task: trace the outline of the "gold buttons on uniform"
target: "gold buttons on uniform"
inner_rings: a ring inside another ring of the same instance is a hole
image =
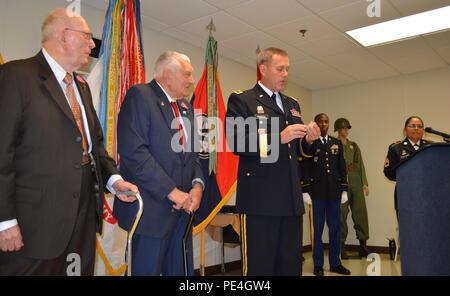
[[[245,174],[248,176],[250,176],[250,173]]]
[[[288,148],[292,147],[291,146],[289,142],[288,144]]]
[[[289,159],[292,159],[292,157],[293,156],[289,155]]]
[[[330,170],[327,170],[327,173],[330,173]]]

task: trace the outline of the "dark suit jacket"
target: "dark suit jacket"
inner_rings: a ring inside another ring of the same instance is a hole
[[[157,238],[168,238],[180,215],[187,219],[188,215],[184,211],[174,210],[172,203],[166,196],[176,187],[182,191],[189,192],[192,187],[192,181],[197,178],[204,180],[197,152],[193,152],[194,136],[194,113],[192,105],[184,99],[177,101],[178,107],[188,133],[187,151],[185,156],[182,151],[176,153],[172,148],[172,142],[180,138],[173,110],[166,96],[155,80],[147,84],[134,85],[126,94],[118,118],[118,150],[120,157],[120,171],[122,176],[138,186],[144,203],[144,211],[136,231],[139,234]],[[119,201],[116,197],[113,212],[122,228],[129,230],[134,220],[137,209],[137,204],[129,204]]]
[[[306,150],[308,146],[304,140],[293,140],[287,144],[280,144],[280,132],[290,124],[303,124],[300,107],[296,100],[281,93],[284,113],[280,110],[276,103],[257,83],[254,88],[243,92],[239,91],[232,93],[229,98],[226,117],[236,119],[240,117],[249,121],[254,117],[258,129],[264,128],[268,136],[268,145],[279,145],[279,151],[278,158],[272,163],[263,163],[260,155],[259,138],[256,130],[249,128],[242,129],[226,127],[227,141],[234,153],[239,156],[239,160],[236,201],[236,209],[241,213],[252,215],[271,216],[293,216],[302,215],[304,211],[297,158],[301,153],[301,148]],[[279,129],[272,128],[272,118],[278,124]],[[239,141],[245,141],[244,149],[239,149]],[[255,140],[257,141],[256,150],[251,147]]]
[[[328,136],[328,140],[326,144],[322,144],[322,140],[318,139],[312,143],[313,155],[310,157],[302,159],[301,164],[302,179],[301,180],[303,191],[309,193],[312,199],[319,200],[333,200],[340,199],[342,191],[348,191],[347,169],[343,153],[343,146],[340,140],[330,136]]]
[[[23,252],[30,257],[44,259],[54,258],[63,252],[68,244],[75,224],[81,187],[82,138],[66,98],[43,54],[40,52],[30,59],[12,61],[0,67],[0,166],[0,222],[16,218],[22,233],[24,245]],[[102,130],[94,109],[88,85],[75,79],[79,92],[84,104],[92,142],[92,153],[98,168],[96,172],[99,179],[99,187],[103,188],[110,176],[117,173],[115,163],[107,154],[104,148]],[[101,194],[96,194],[97,224],[102,226],[103,200]]]

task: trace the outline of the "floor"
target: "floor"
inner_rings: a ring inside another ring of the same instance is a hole
[[[395,262],[389,258],[389,254],[377,254],[373,257],[379,256],[379,259],[375,259],[375,261],[369,261],[365,258],[359,259],[350,259],[342,260],[342,265],[351,271],[351,276],[366,276],[370,275],[391,276],[401,276],[401,264],[399,260]],[[312,256],[312,252],[307,252],[303,254],[305,261],[303,264],[303,276],[314,276],[313,272],[314,266]],[[325,251],[325,255],[324,276],[343,276],[338,274],[329,272],[328,257],[328,251]],[[241,276],[241,270],[230,270],[223,275],[228,276]],[[356,256],[357,252],[347,252],[349,256]]]

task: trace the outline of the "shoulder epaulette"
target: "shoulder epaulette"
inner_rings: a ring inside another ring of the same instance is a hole
[[[394,146],[402,142],[403,141],[397,141],[393,143],[389,146]]]
[[[296,98],[289,96],[287,96],[287,97],[296,101],[297,102],[298,102],[300,101]]]
[[[237,94],[238,95],[243,93],[244,92],[240,90],[237,90],[232,92],[233,94]]]

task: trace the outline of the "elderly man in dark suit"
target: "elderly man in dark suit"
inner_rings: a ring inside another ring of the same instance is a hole
[[[88,57],[94,45],[89,27],[81,16],[73,14],[69,15],[66,9],[56,9],[48,15],[42,26],[42,50],[34,57],[7,63],[0,68],[0,148],[0,275],[65,275],[69,267],[71,274],[92,275],[94,268],[96,231],[102,232],[103,202],[101,191],[106,190],[111,192],[131,190],[138,193],[137,187],[123,180],[118,174],[115,163],[108,155],[104,148],[102,130],[94,109],[88,84],[75,71],[88,62]],[[118,197],[127,202],[135,199],[122,194]]]
[[[237,91],[231,94],[228,102],[227,119],[227,139],[234,153],[240,156],[238,171],[236,206],[241,216],[241,245],[243,254],[243,275],[302,275],[302,217],[304,210],[297,158],[301,155],[301,151],[308,152],[309,146],[319,135],[319,129],[315,123],[303,124],[300,107],[297,100],[281,93],[286,85],[290,65],[287,52],[277,48],[267,48],[258,54],[258,66],[262,78],[251,90]],[[245,122],[249,126],[240,126],[238,122]],[[236,123],[230,126],[230,122]]]
[[[144,203],[144,210],[133,241],[133,270],[132,275],[183,275],[182,239],[188,220],[188,214],[198,209],[202,196],[204,185],[204,180],[197,152],[194,149],[194,111],[192,105],[184,98],[190,94],[190,90],[195,81],[193,77],[193,68],[187,56],[176,52],[164,52],[157,59],[154,70],[154,79],[150,83],[133,86],[127,93],[119,114],[118,127],[118,149],[121,161],[120,171],[123,176],[139,186]],[[122,228],[129,229],[137,209],[134,205],[118,202],[114,206],[114,214]],[[192,236],[188,243],[188,263],[189,275],[193,274]]]

